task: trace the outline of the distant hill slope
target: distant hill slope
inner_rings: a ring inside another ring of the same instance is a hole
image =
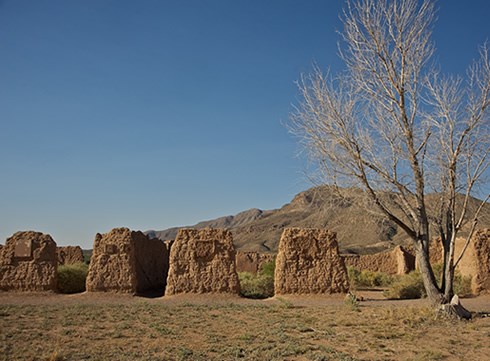
[[[233,233],[236,248],[240,250],[250,250],[264,252],[276,252],[279,240],[284,228],[293,227],[327,228],[337,233],[341,251],[349,253],[368,253],[377,252],[406,242],[408,238],[395,224],[379,214],[366,210],[370,208],[362,204],[363,194],[359,189],[353,189],[347,190],[347,197],[340,198],[332,188],[327,186],[322,186],[309,189],[296,195],[291,202],[279,209],[263,211],[259,209],[251,209],[232,216],[228,216],[198,223],[189,227],[196,228],[214,227],[230,229]],[[174,239],[180,226],[160,231],[148,231],[144,233],[163,240]],[[486,204],[479,219],[479,228],[485,228],[490,227],[490,204]],[[435,196],[429,195],[427,199],[428,205]],[[472,199],[472,203],[475,207],[478,200]],[[389,201],[390,193],[385,198]]]

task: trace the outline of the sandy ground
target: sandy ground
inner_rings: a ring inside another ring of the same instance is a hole
[[[186,295],[158,297],[144,297],[112,293],[87,293],[71,295],[48,293],[14,293],[0,292],[0,361],[49,361],[108,360],[131,361],[193,360],[198,361],[221,360],[350,360],[425,360],[479,360],[490,361],[490,295],[462,299],[463,305],[476,314],[472,321],[460,322],[436,318],[427,300],[385,300],[379,291],[359,291],[358,296],[364,299],[357,310],[344,304],[344,296],[279,296],[264,300],[254,300],[228,295]]]
[[[341,305],[344,301],[344,295],[284,295],[262,300],[254,300],[232,295],[210,294],[205,295],[187,294],[174,296],[152,297],[135,296],[121,293],[105,293],[101,292],[93,293],[83,293],[70,295],[51,293],[28,293],[0,292],[0,305],[64,305],[87,304],[129,304],[141,302],[168,305],[180,305],[189,303],[199,305],[231,304],[244,305],[273,305],[288,302],[295,306],[304,307],[322,307],[328,305]],[[386,300],[381,291],[358,291],[357,296],[362,300],[360,305],[372,307],[422,307],[431,305],[427,299],[403,300]],[[460,301],[465,307],[473,312],[485,312],[490,313],[490,293],[476,297],[464,298]]]

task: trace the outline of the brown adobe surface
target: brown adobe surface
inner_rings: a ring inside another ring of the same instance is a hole
[[[327,230],[317,229],[288,228],[284,230],[279,245],[279,251],[276,259],[275,280],[275,295],[288,294],[311,294],[334,293],[346,293],[349,289],[349,283],[346,269],[343,259],[339,254],[336,234]]]
[[[174,295],[184,293],[224,293],[239,294],[239,282],[235,264],[235,251],[231,232],[223,229],[205,229],[201,230],[189,229],[181,229],[177,235],[175,242],[171,246],[168,277],[165,295]]]
[[[6,244],[0,251],[0,290],[13,291],[55,291],[57,286],[57,265],[56,244],[50,235],[32,231],[26,231],[24,232],[18,232],[6,240]]]
[[[168,268],[168,256],[167,249],[163,242],[157,239],[151,239],[139,231],[132,231],[127,228],[117,228],[106,234],[97,234],[95,238],[93,252],[86,281],[87,291],[91,292],[98,291],[110,291],[134,293],[140,293],[155,289],[163,289],[165,285],[166,275]]]

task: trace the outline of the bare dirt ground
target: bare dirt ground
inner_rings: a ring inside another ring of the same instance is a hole
[[[490,360],[490,317],[477,317],[470,321],[451,321],[439,318],[425,300],[395,301],[384,300],[379,292],[357,292],[365,299],[357,310],[345,304],[342,296],[286,296],[263,300],[253,300],[221,295],[196,296],[192,295],[153,298],[135,297],[129,295],[98,293],[70,295],[0,293],[0,360],[319,360]],[[465,307],[481,315],[490,312],[490,295],[462,300]]]

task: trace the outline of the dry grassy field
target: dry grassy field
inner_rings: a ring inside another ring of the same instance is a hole
[[[490,360],[490,318],[478,317],[469,322],[440,320],[424,301],[390,301],[374,300],[362,302],[358,309],[345,304],[342,298],[317,297],[299,297],[277,298],[262,301],[218,296],[146,298],[106,294],[54,295],[20,295],[2,293],[0,297],[0,360],[269,360]],[[464,304],[473,311],[490,311],[490,296],[464,300]]]

